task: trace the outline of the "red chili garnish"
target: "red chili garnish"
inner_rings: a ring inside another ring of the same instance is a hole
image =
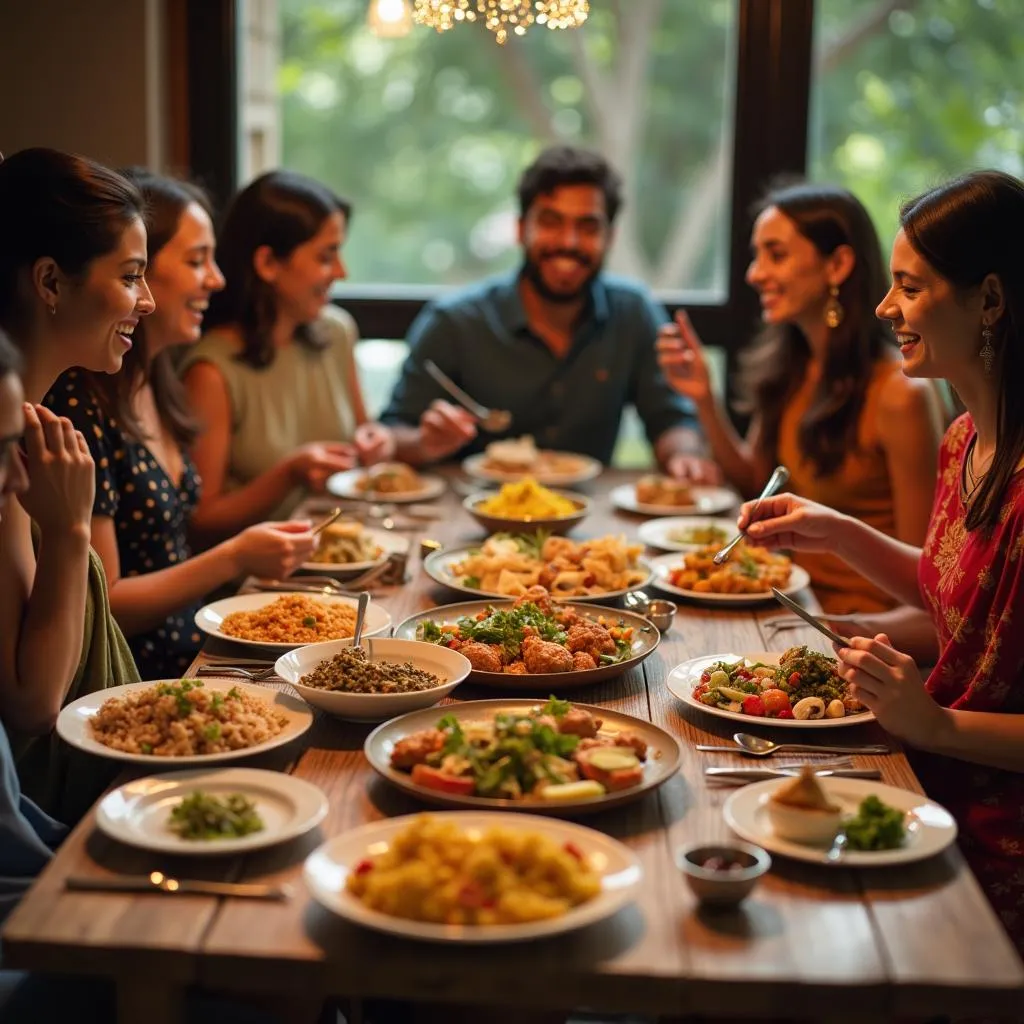
[[[369,859],[364,859],[355,867],[354,872],[357,875],[362,875],[373,869],[373,862]]]
[[[710,682],[711,674],[709,671],[705,670],[700,677],[700,683],[706,683]]]
[[[787,680],[788,684],[794,687],[798,686],[800,682],[801,677],[799,672],[793,671],[789,676]]]
[[[584,858],[582,852],[573,842],[565,842],[564,847],[565,851],[577,859],[582,862]]]

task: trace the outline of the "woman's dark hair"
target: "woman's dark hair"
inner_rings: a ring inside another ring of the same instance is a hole
[[[226,288],[212,297],[205,321],[209,328],[225,325],[238,326],[244,345],[238,358],[256,368],[265,368],[273,362],[274,348],[271,334],[277,315],[274,290],[258,276],[253,266],[254,255],[261,246],[269,246],[276,258],[285,259],[298,247],[313,238],[332,214],[340,213],[348,220],[351,216],[351,205],[319,182],[298,173],[278,170],[261,175],[235,196],[228,208],[218,235],[217,261],[226,279]],[[296,332],[296,339],[311,348],[323,348],[304,324]]]
[[[613,223],[622,204],[622,179],[601,154],[587,149],[566,145],[557,145],[546,148],[522,174],[517,188],[521,217],[525,216],[538,196],[548,194],[561,186],[583,184],[596,186],[603,192],[609,226]]]
[[[0,328],[0,379],[12,373],[20,373],[22,362],[20,354],[6,333]]]
[[[837,186],[800,183],[772,189],[754,207],[755,216],[772,206],[787,216],[824,257],[831,255],[840,245],[850,245],[855,257],[854,268],[839,287],[838,300],[845,312],[841,324],[832,329],[822,375],[799,429],[800,448],[821,478],[836,472],[849,452],[859,448],[858,426],[873,368],[887,347],[894,344],[889,328],[875,317],[873,309],[888,289],[879,240],[869,214],[853,194]],[[783,324],[766,327],[742,357],[739,381],[740,409],[761,414],[760,455],[775,463],[782,415],[788,400],[799,386],[811,354],[808,340],[795,324]]]
[[[1024,234],[1024,183],[1006,173],[988,170],[964,174],[903,204],[899,220],[909,244],[935,271],[961,292],[979,287],[988,275],[995,275],[1001,282],[1005,305],[1002,315],[992,326],[996,356],[992,373],[999,386],[996,451],[991,466],[968,506],[966,529],[997,526],[1006,490],[1024,453],[1024,406],[1018,392],[1024,376],[1024,265],[1019,248]]]
[[[0,324],[14,339],[27,328],[32,313],[20,291],[22,273],[42,257],[52,258],[66,275],[76,278],[84,273],[93,260],[115,250],[126,227],[143,215],[143,200],[136,188],[120,174],[89,159],[46,148],[33,148],[20,151],[0,162]]]
[[[133,409],[133,397],[141,385],[148,380],[152,387],[157,411],[162,423],[180,446],[189,446],[198,434],[198,425],[190,410],[185,389],[174,367],[172,351],[166,349],[149,358],[146,335],[147,323],[144,317],[138,324],[133,335],[133,347],[125,354],[121,372],[114,375],[81,371],[88,386],[108,415],[116,418],[128,436],[141,443],[147,442],[143,427]],[[158,254],[177,232],[183,213],[190,204],[197,204],[213,219],[211,203],[205,192],[189,182],[155,174],[143,168],[130,168],[120,172],[138,188],[145,202],[145,219],[147,230],[147,259],[151,270]]]

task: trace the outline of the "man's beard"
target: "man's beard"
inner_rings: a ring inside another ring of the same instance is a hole
[[[561,304],[570,304],[576,302],[587,293],[591,285],[602,269],[603,261],[594,262],[575,251],[560,250],[543,254],[545,259],[563,257],[576,259],[584,266],[590,266],[590,271],[578,289],[570,293],[555,291],[549,288],[543,277],[540,262],[531,259],[528,254],[524,254],[521,275],[527,279],[542,298],[552,303]]]

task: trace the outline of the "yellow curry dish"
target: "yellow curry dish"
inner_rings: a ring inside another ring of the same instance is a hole
[[[480,501],[476,506],[479,511],[492,516],[526,521],[544,518],[553,518],[571,515],[579,511],[580,503],[557,493],[544,486],[531,477],[526,477],[521,480],[504,484],[498,494]]]

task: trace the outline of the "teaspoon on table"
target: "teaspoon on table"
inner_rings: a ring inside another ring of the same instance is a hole
[[[430,359],[424,361],[424,367],[430,376],[454,399],[477,418],[481,427],[489,433],[501,433],[508,429],[512,421],[511,413],[505,410],[490,409],[477,402],[463,390]]]
[[[864,754],[886,754],[890,752],[887,746],[879,744],[857,745],[825,745],[790,743],[778,743],[750,734],[738,732],[733,737],[741,752],[763,757],[782,751],[825,753]]]
[[[789,471],[785,466],[779,465],[775,469],[755,503],[752,512],[756,510],[762,500],[775,494],[789,479]],[[714,555],[712,560],[715,565],[723,565],[727,560],[729,555],[733,549],[746,534],[740,531],[729,543]]]

